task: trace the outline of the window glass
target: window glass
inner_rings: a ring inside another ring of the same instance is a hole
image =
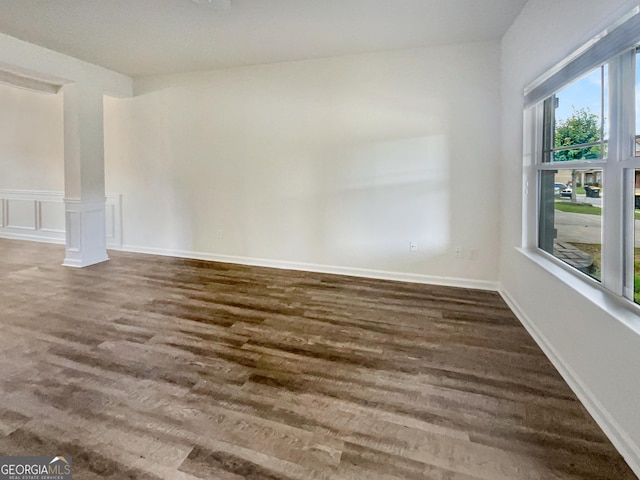
[[[556,93],[553,98],[553,123],[550,127],[550,133],[547,148],[550,152],[548,156],[548,161],[563,162],[574,160],[592,160],[605,158],[607,154],[608,125],[605,113],[608,107],[608,69],[606,65],[596,69],[589,74],[574,82]]]
[[[540,196],[539,247],[561,260],[597,280],[601,280],[602,220],[603,181],[601,169],[562,169],[555,171],[541,171],[540,188]]]
[[[634,207],[634,236],[633,255],[634,277],[634,292],[633,296],[636,303],[640,303],[640,169],[634,170],[635,176],[635,184]]]
[[[635,112],[635,156],[640,158],[640,52],[636,56],[636,72],[635,79],[636,77],[635,88],[636,96],[635,103],[636,107]]]

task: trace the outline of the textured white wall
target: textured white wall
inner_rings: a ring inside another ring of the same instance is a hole
[[[57,191],[64,190],[63,112],[61,95],[47,95],[0,84],[0,189],[40,190]]]
[[[529,0],[522,13],[502,40],[502,127],[503,144],[502,215],[501,283],[506,292],[546,340],[549,345],[586,391],[592,402],[612,425],[617,424],[619,436],[635,456],[636,468],[640,459],[640,418],[637,407],[640,396],[640,336],[613,316],[567,286],[515,250],[521,243],[522,209],[522,108],[523,88],[530,82],[634,7],[638,1],[610,0],[606,2],[599,0]]]
[[[484,43],[228,69],[204,73],[137,80],[135,99],[107,99],[105,127],[107,191],[123,194],[124,248],[188,252],[403,273],[493,281],[497,279],[499,196],[499,44]],[[464,259],[454,259],[453,249],[462,246]],[[409,240],[418,241],[418,252],[409,252]]]

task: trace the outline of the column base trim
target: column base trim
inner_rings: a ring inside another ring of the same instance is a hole
[[[87,259],[65,258],[61,266],[76,268],[82,268],[93,265],[105,262],[111,259],[107,256],[101,257],[103,258]]]
[[[66,222],[66,254],[62,265],[67,267],[82,268],[109,260],[106,245],[106,233],[105,200],[86,202],[75,199],[65,198]]]

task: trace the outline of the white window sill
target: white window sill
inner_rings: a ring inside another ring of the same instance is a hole
[[[622,323],[634,332],[640,335],[640,306],[622,297],[616,295],[602,287],[599,283],[548,254],[536,248],[516,248],[517,251],[551,275],[582,296],[588,301]]]

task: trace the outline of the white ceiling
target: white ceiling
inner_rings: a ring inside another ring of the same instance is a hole
[[[518,14],[527,0],[231,0],[231,9],[219,9],[203,0],[198,3],[193,0],[0,0],[0,32],[85,60],[134,77],[201,70],[232,66],[277,62],[434,45],[500,39]]]

